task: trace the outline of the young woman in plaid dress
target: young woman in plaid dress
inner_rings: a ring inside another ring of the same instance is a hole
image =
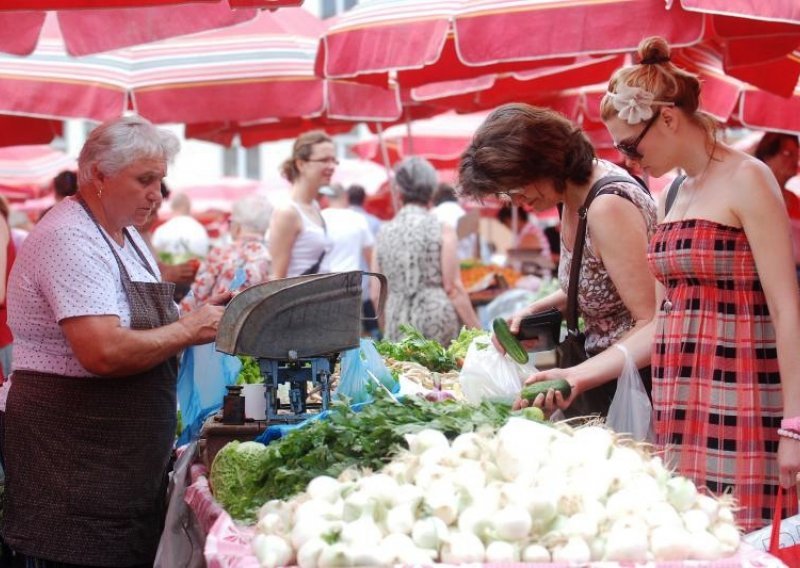
[[[649,264],[658,281],[656,319],[623,341],[640,367],[652,361],[656,441],[671,466],[715,494],[732,493],[741,508],[737,520],[743,530],[750,531],[770,523],[778,485],[793,489],[800,466],[800,354],[795,344],[800,334],[800,299],[794,267],[788,217],[774,175],[757,160],[716,140],[714,121],[699,110],[700,84],[696,77],[671,64],[667,43],[661,38],[646,38],[639,47],[640,63],[617,70],[601,104],[601,116],[621,152],[656,178],[677,167],[686,174],[661,199],[658,227],[649,247]],[[563,377],[573,385],[573,396],[621,372],[623,354],[611,348],[578,367],[537,373],[528,382]],[[570,401],[551,391],[538,405],[567,407]]]

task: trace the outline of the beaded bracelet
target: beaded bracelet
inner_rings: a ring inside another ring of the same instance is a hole
[[[779,436],[794,439],[800,441],[800,433],[799,433],[781,428],[776,431]]]
[[[781,420],[780,428],[786,430],[792,431],[793,432],[800,433],[800,415],[799,417],[785,418]]]

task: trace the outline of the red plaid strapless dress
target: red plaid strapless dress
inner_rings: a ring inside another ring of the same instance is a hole
[[[657,444],[665,449],[665,461],[683,475],[716,494],[732,492],[741,508],[736,519],[745,532],[770,524],[778,484],[777,431],[782,415],[781,390],[775,334],[751,250],[743,230],[706,220],[689,219],[659,224],[649,246],[649,262],[652,271],[665,287],[666,297],[658,314],[652,361],[653,393]]]

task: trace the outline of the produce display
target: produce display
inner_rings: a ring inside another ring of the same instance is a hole
[[[385,363],[392,373],[405,378],[420,387],[433,393],[440,392],[452,394],[455,399],[460,400],[464,399],[459,378],[459,370],[453,370],[442,373],[431,371],[422,365],[413,361],[397,361],[390,358],[386,358]]]
[[[392,564],[546,562],[582,565],[591,561],[632,562],[711,560],[733,555],[740,545],[740,534],[735,525],[730,501],[702,494],[689,479],[672,475],[659,459],[642,447],[619,439],[606,427],[591,425],[574,429],[513,417],[498,430],[489,426],[460,434],[451,441],[441,430],[443,423],[431,423],[430,428],[404,433],[408,450],[398,453],[380,472],[372,473],[369,468],[349,469],[337,476],[323,475],[312,478],[302,494],[288,500],[271,500],[261,507],[252,548],[262,567],[294,565],[304,568],[339,566],[387,566]]]
[[[460,266],[460,275],[463,284],[468,291],[482,290],[490,286],[497,284],[498,276],[503,280],[507,287],[514,287],[517,282],[521,277],[521,273],[514,269],[493,264],[484,264],[478,261],[463,261]]]
[[[432,402],[420,397],[407,397],[398,401],[376,388],[374,402],[367,404],[358,412],[341,402],[334,403],[328,416],[291,431],[283,437],[267,445],[233,442],[226,445],[218,452],[211,467],[210,480],[216,499],[234,519],[252,520],[262,504],[272,499],[286,499],[303,490],[312,479],[321,475],[336,477],[351,466],[376,470],[384,466],[392,456],[404,447],[404,436],[428,428],[434,428],[451,437],[483,427],[497,428],[507,421],[512,412],[508,405],[485,403],[478,406],[456,401]]]
[[[458,369],[466,354],[468,348],[474,338],[489,333],[483,330],[463,327],[458,337],[452,341],[447,348],[435,340],[424,337],[420,331],[409,325],[401,325],[400,328],[404,336],[399,342],[393,342],[385,340],[376,342],[376,348],[382,356],[398,361],[415,361],[431,371],[440,372],[446,372]]]

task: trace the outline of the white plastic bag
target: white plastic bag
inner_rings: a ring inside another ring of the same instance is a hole
[[[609,409],[606,424],[616,432],[629,434],[635,440],[650,442],[654,442],[653,419],[653,409],[633,358],[624,346],[615,343],[615,347],[622,351],[625,356],[625,363],[622,373],[618,379],[615,395]]]
[[[518,364],[507,355],[502,354],[492,345],[490,336],[479,336],[474,339],[468,349],[459,377],[462,391],[466,399],[472,403],[479,403],[485,400],[511,404],[518,396],[526,378],[537,371],[531,360],[524,365]]]

